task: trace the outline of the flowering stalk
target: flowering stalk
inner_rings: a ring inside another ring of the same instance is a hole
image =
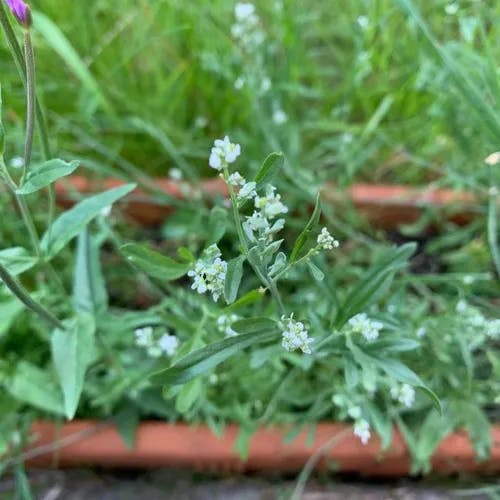
[[[25,138],[24,165],[22,179],[23,182],[30,164],[32,151],[35,120],[35,103],[36,99],[35,94],[35,69],[33,48],[29,31],[26,31],[24,35],[25,60],[26,68],[26,133]]]

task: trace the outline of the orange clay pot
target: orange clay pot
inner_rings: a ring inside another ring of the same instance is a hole
[[[322,189],[323,200],[336,204],[350,202],[375,228],[394,229],[400,225],[415,222],[425,208],[433,208],[445,210],[447,219],[461,225],[470,221],[474,217],[475,197],[470,193],[441,189],[420,189],[397,185],[384,185],[356,184],[342,191],[327,183]],[[154,200],[154,196],[146,194],[138,188],[126,200],[124,207],[125,213],[135,220],[146,226],[153,226],[161,224],[166,216],[172,213],[173,207],[167,203]],[[125,183],[119,179],[111,178],[100,181],[93,181],[81,176],[71,176],[55,184],[59,203],[63,206],[71,206],[76,198],[71,193],[90,193],[118,186]],[[210,198],[217,196],[228,197],[226,184],[219,178],[201,180],[199,188],[194,188],[184,183],[163,179],[157,179],[153,181],[155,188],[178,199],[191,198],[197,189]]]
[[[239,427],[232,425],[227,427],[222,437],[216,437],[208,427],[156,422],[144,422],[138,428],[136,444],[133,450],[127,449],[117,431],[114,427],[93,421],[76,421],[60,426],[46,422],[37,422],[32,429],[32,443],[27,452],[31,457],[28,461],[29,465],[43,467],[68,467],[86,465],[109,467],[145,468],[164,467],[187,467],[205,471],[272,472],[298,472],[314,454],[318,454],[317,468],[324,469],[328,467],[339,472],[352,473],[368,476],[403,476],[408,475],[411,461],[408,450],[400,433],[396,431],[391,445],[387,451],[381,451],[378,437],[372,437],[367,445],[363,445],[353,434],[350,426],[338,423],[317,423],[313,441],[308,442],[309,431],[305,430],[291,443],[285,444],[283,438],[286,430],[278,428],[261,428],[250,439],[248,460],[241,460],[235,448]],[[492,430],[493,445],[490,459],[479,463],[465,431],[454,432],[442,441],[432,459],[432,472],[439,474],[448,474],[462,472],[490,474],[500,473],[500,426],[494,426]],[[60,439],[67,445],[60,447],[54,446]],[[335,446],[328,446],[334,437],[338,436]],[[34,453],[43,449],[46,453]]]

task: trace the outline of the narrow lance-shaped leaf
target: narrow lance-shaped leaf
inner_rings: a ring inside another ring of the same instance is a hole
[[[284,157],[283,153],[279,152],[273,152],[267,156],[257,174],[254,180],[257,185],[257,189],[259,189],[264,185],[271,182],[278,172],[283,165],[284,161]]]
[[[72,419],[76,412],[83,387],[85,374],[94,354],[94,341],[95,325],[93,317],[88,314],[80,314],[76,319],[71,321],[65,330],[55,330],[52,335],[51,342],[52,357],[63,393],[65,414],[68,419]]]
[[[318,194],[315,203],[314,209],[308,222],[303,230],[300,234],[296,241],[290,256],[290,262],[292,263],[296,261],[299,257],[302,250],[304,246],[307,241],[308,237],[314,226],[318,223],[321,213],[321,209],[320,196],[318,192]]]
[[[39,165],[31,167],[27,178],[23,185],[17,190],[17,193],[24,195],[33,193],[49,185],[55,181],[65,176],[72,174],[79,167],[79,162],[77,161],[66,162],[59,159],[53,159]]]
[[[170,368],[158,372],[153,376],[152,383],[169,384],[174,385],[184,383],[212,369],[230,357],[240,352],[245,348],[251,346],[256,346],[263,343],[270,342],[277,339],[279,335],[275,321],[264,318],[257,318],[253,319],[237,322],[231,326],[237,332],[248,332],[213,343],[205,347],[192,352],[180,360]]]
[[[152,277],[160,280],[169,281],[178,279],[186,274],[191,267],[190,263],[183,262],[181,263],[148,248],[142,245],[130,243],[122,246],[120,249],[124,256],[139,269]]]
[[[14,247],[0,251],[0,265],[4,266],[12,276],[18,275],[32,268],[37,263],[37,259],[29,254],[27,250],[21,247]]]
[[[90,197],[80,202],[57,218],[51,227],[42,238],[41,245],[42,250],[47,258],[52,258],[60,252],[70,240],[77,236],[90,221],[99,215],[101,211],[129,193],[135,188],[135,184],[127,184]]]
[[[243,264],[245,260],[245,256],[239,256],[229,261],[226,274],[224,292],[224,296],[228,304],[233,303],[236,299],[242,278],[243,274]]]
[[[359,282],[347,296],[340,308],[336,321],[336,327],[341,328],[348,319],[363,311],[377,299],[381,294],[385,292],[390,284],[395,273],[400,269],[405,266],[408,259],[414,252],[417,244],[409,243],[391,250],[362,277]]]
[[[99,257],[99,245],[96,239],[91,236],[86,228],[78,237],[77,252],[74,274],[73,295],[73,299],[76,310],[80,312],[88,312],[95,316],[105,311],[107,307],[107,295]]]

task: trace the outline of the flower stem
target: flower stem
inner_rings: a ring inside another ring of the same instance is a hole
[[[236,226],[236,228],[242,251],[245,256],[248,254],[248,247],[247,242],[245,236],[243,232],[241,220],[240,215],[238,209],[238,205],[236,197],[233,186],[228,182],[229,172],[226,165],[224,168],[224,179],[228,187],[231,203],[234,221]]]
[[[25,140],[24,163],[22,182],[23,183],[31,161],[35,120],[36,99],[35,95],[35,67],[33,49],[29,30],[26,30],[24,36],[25,59],[26,69],[26,129]]]
[[[23,286],[9,273],[5,267],[0,264],[0,278],[7,287],[25,306],[36,314],[42,319],[53,327],[61,330],[65,330],[65,327],[62,322],[40,304],[34,300],[32,298]]]

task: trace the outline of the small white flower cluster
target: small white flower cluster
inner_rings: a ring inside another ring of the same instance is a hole
[[[326,227],[323,227],[320,233],[317,238],[317,243],[320,248],[324,250],[332,250],[339,247],[340,243],[331,235]]]
[[[418,328],[415,333],[418,338],[423,338],[427,333],[427,328],[424,326],[422,326]]]
[[[247,182],[245,178],[238,172],[233,172],[228,178],[228,183],[236,187],[240,188],[237,194],[237,198],[240,200],[243,200],[255,197],[257,195],[256,190],[256,182]]]
[[[227,267],[227,262],[221,259],[221,252],[215,243],[206,249],[201,259],[196,262],[194,268],[188,272],[188,276],[193,278],[193,283],[191,288],[195,290],[200,294],[210,292],[215,303],[223,293]]]
[[[229,164],[234,162],[241,152],[241,149],[239,144],[232,143],[227,135],[222,139],[218,139],[214,141],[214,146],[212,147],[209,159],[209,166],[219,171],[223,170]]]
[[[217,320],[217,326],[220,332],[224,334],[227,337],[233,337],[239,334],[231,328],[234,322],[238,321],[239,316],[232,314],[228,315],[221,315]]]
[[[308,332],[302,322],[294,321],[293,314],[288,317],[282,316],[281,320],[282,338],[282,347],[286,350],[290,352],[300,349],[304,354],[311,354],[311,350],[310,345],[314,340],[308,336]]]
[[[240,2],[235,5],[234,13],[236,21],[231,28],[231,32],[234,38],[238,40],[242,48],[248,51],[251,51],[257,48],[264,40],[264,34],[259,27],[260,25],[260,20],[255,11],[255,7],[252,3],[246,2]]]
[[[400,385],[398,384],[391,387],[390,392],[392,398],[397,401],[401,404],[408,408],[412,407],[414,403],[415,399],[415,391],[413,387],[408,384],[402,384]]]
[[[256,209],[251,216],[247,216],[245,221],[243,227],[249,239],[253,241],[258,240],[268,240],[276,233],[283,229],[285,223],[285,219],[276,219],[280,214],[284,214],[288,212],[288,207],[281,202],[281,196],[277,194],[274,186],[268,185],[266,188],[266,196],[255,195],[254,200],[254,205]]]
[[[359,437],[363,445],[366,445],[371,437],[370,426],[367,420],[363,419],[359,419],[355,421],[353,432],[355,436]]]
[[[489,337],[495,339],[500,337],[500,319],[488,319],[483,315],[479,309],[469,304],[464,300],[460,300],[456,306],[456,312],[460,313],[461,317],[465,324],[465,326],[471,329],[482,329],[485,334]]]
[[[379,336],[379,332],[383,329],[384,326],[382,322],[372,320],[364,313],[360,313],[349,319],[348,323],[351,328],[351,333],[358,333],[362,334],[367,341],[372,341],[376,340]]]
[[[158,339],[155,338],[153,328],[149,326],[140,328],[134,330],[135,342],[137,346],[145,348],[150,357],[157,358],[163,355],[173,356],[179,344],[179,342],[176,336],[165,333]]]

